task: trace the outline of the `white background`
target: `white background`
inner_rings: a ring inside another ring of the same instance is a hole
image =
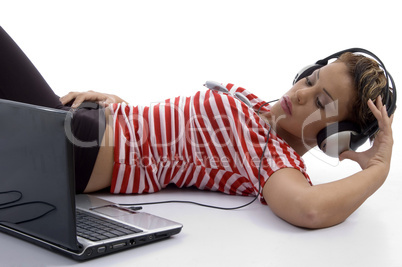
[[[0,1],[0,24],[22,48],[58,95],[73,91],[95,90],[119,95],[129,103],[145,105],[179,95],[191,95],[203,88],[202,84],[208,79],[224,83],[231,82],[244,87],[265,100],[278,98],[290,88],[295,75],[301,68],[337,51],[347,48],[360,47],[370,50],[379,56],[393,76],[397,85],[402,81],[400,65],[402,41],[399,28],[402,23],[400,5],[397,1],[384,0],[380,1],[259,1],[255,0],[239,1],[204,0],[200,1],[159,0],[107,1],[24,1]],[[256,211],[267,213],[250,218],[240,213],[228,213],[182,206],[152,207],[147,209],[186,223],[183,233],[166,243],[172,251],[181,250],[180,255],[167,253],[162,243],[142,248],[143,256],[136,254],[135,261],[144,264],[153,257],[166,256],[165,265],[173,266],[194,265],[249,265],[246,256],[241,257],[242,249],[217,252],[210,246],[200,246],[200,241],[206,235],[218,247],[244,242],[253,247],[251,261],[255,266],[282,266],[299,264],[314,266],[402,266],[402,261],[396,249],[402,239],[401,226],[401,143],[398,139],[402,127],[398,109],[394,122],[394,155],[390,175],[385,185],[342,225],[324,230],[309,232],[289,226],[272,215],[269,209],[257,203],[246,214]],[[308,171],[315,184],[341,178],[359,170],[355,163],[317,159],[317,150],[305,156]],[[0,253],[2,259],[16,247],[25,251],[38,251],[53,260],[50,265],[68,265],[74,262],[31,245],[16,241],[10,237],[1,235],[12,244],[5,246]],[[206,217],[206,227],[223,224],[241,222],[243,230],[236,233],[222,233],[214,229],[199,235],[199,214]],[[131,254],[123,253],[98,260],[97,265],[113,260],[116,265],[121,258],[128,260]],[[205,192],[190,192],[186,197],[211,197]],[[163,198],[171,194],[181,195],[175,191],[143,197]],[[14,259],[14,266],[33,263],[28,260]],[[44,264],[43,258],[37,259],[32,252],[40,266]],[[262,222],[254,223],[258,219],[271,221]],[[203,250],[210,255],[201,257]],[[216,196],[222,202],[225,196]],[[334,237],[334,244],[327,237]],[[262,238],[268,231],[270,236]]]

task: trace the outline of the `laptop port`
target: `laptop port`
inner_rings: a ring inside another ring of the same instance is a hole
[[[106,247],[104,246],[100,246],[102,247],[98,247],[97,252],[100,253],[104,253],[106,251]]]
[[[113,249],[117,249],[125,246],[128,244],[125,242],[121,242],[123,243],[117,243],[112,245],[111,248]]]
[[[168,234],[166,233],[156,233],[155,236],[157,238],[164,238],[168,237]]]

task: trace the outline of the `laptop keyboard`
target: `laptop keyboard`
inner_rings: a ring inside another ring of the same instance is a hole
[[[98,241],[121,236],[138,233],[143,231],[136,228],[101,217],[81,210],[76,210],[77,231],[77,235],[83,238],[88,239],[92,241]]]

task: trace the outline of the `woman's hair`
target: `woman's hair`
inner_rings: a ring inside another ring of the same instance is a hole
[[[376,120],[376,119],[367,105],[368,100],[371,99],[374,103],[379,94],[385,102],[386,98],[384,87],[387,85],[387,79],[377,61],[362,55],[358,55],[348,52],[346,52],[340,56],[338,60],[346,64],[349,72],[354,81],[354,86],[357,94],[353,106],[352,115],[351,120],[359,126],[361,130],[365,128]]]

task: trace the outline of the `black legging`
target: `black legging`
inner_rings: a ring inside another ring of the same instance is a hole
[[[69,110],[70,106],[63,106],[58,97],[53,91],[35,67],[18,46],[0,26],[0,98],[15,101],[59,109]],[[76,111],[72,122],[73,135],[79,140],[88,142],[96,140],[99,145],[105,131],[105,115],[103,109],[97,109],[83,108]],[[76,192],[79,193],[83,192],[88,183],[91,174],[99,151],[99,146],[94,146],[89,148],[85,148],[74,145]]]

